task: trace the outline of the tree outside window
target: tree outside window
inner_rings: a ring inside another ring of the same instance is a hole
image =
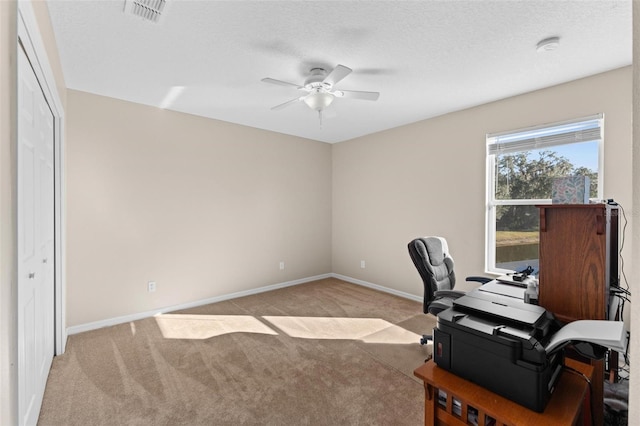
[[[588,176],[590,181],[590,198],[598,198],[599,190],[599,156],[601,139],[568,143],[563,139],[556,147],[551,143],[540,143],[540,139],[554,135],[550,129],[561,129],[561,136],[567,136],[566,122],[547,127],[518,131],[504,135],[509,142],[504,143],[506,152],[500,152],[500,148],[495,148],[499,142],[499,137],[488,136],[488,169],[490,186],[488,190],[487,257],[487,271],[501,273],[520,270],[530,266],[538,271],[539,212],[535,205],[551,203],[552,182],[556,177],[575,176]],[[596,121],[599,131],[602,126],[601,117]],[[588,123],[593,126],[593,120],[577,122],[577,124]],[[575,132],[575,122],[571,122],[571,133]],[[515,147],[508,145],[514,141],[519,145]],[[517,134],[523,134],[526,138],[518,138]],[[584,139],[594,138],[592,134]],[[535,147],[543,144],[542,148]]]

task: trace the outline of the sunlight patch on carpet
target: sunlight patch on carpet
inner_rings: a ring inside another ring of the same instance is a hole
[[[235,333],[255,333],[273,335],[277,335],[278,333],[253,316],[243,315],[199,315],[177,314],[162,314],[154,317],[164,338],[171,339],[205,339],[226,334]]]
[[[263,316],[263,318],[290,336],[295,338],[318,339],[358,340],[368,343],[411,344],[419,341],[419,335],[380,318],[352,318],[318,317],[278,316]]]

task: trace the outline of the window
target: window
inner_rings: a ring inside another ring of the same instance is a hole
[[[602,199],[601,157],[603,133],[603,114],[593,116],[575,120],[513,131],[487,135],[487,198],[486,267],[488,272],[503,273],[521,270],[530,265],[537,272],[538,266],[539,214],[535,204],[550,204],[553,177],[584,175],[590,178],[590,198]]]

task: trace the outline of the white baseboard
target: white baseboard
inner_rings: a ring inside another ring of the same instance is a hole
[[[68,327],[66,330],[68,336],[74,334],[143,319],[168,312],[196,307],[209,304],[265,292],[287,287],[332,277],[335,275],[329,273],[271,285],[214,297],[187,303],[160,308],[156,310],[149,311],[107,319],[99,321]]]
[[[421,302],[423,301],[423,296],[419,296],[375,284],[369,282],[346,276],[339,274],[331,273],[330,276],[338,279],[370,288],[380,291],[392,294],[397,296],[416,301]]]
[[[329,273],[276,284],[214,297],[187,303],[160,308],[155,310],[137,313],[79,325],[66,328],[67,336],[79,333],[147,318],[164,313],[196,307],[209,304],[252,295],[309,282],[327,278],[334,278],[380,291],[415,301],[422,302],[422,296],[415,295],[389,288],[340,274]]]

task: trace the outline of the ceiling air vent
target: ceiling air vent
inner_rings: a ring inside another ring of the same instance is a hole
[[[166,0],[125,0],[124,13],[142,18],[142,19],[150,21],[155,23],[159,22],[163,10],[166,4]]]

